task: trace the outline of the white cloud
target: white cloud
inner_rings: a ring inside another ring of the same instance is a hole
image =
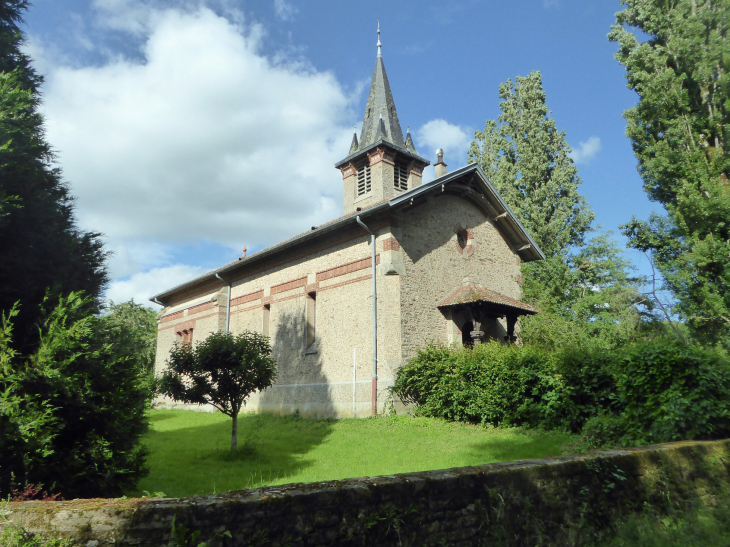
[[[601,141],[599,137],[595,136],[591,136],[585,141],[579,143],[579,147],[571,152],[569,155],[576,164],[587,164],[596,156],[601,149]]]
[[[285,21],[291,21],[299,10],[293,5],[285,0],[274,0],[274,5],[277,16],[281,19]]]
[[[133,59],[114,56],[100,66],[77,67],[62,63],[50,69],[44,88],[44,108],[48,139],[59,153],[59,161],[77,199],[76,210],[81,227],[106,234],[108,247],[118,255],[112,260],[112,277],[133,275],[119,286],[128,287],[139,270],[169,265],[166,248],[206,240],[235,249],[267,246],[341,214],[342,192],[341,175],[332,165],[346,154],[356,113],[352,109],[355,96],[346,92],[331,73],[316,71],[299,57],[268,59],[261,52],[263,28],[220,16],[205,7],[183,10],[147,8],[137,0],[95,0],[104,10],[106,24],[140,36],[140,57]]]
[[[452,124],[443,119],[435,119],[428,122],[415,132],[417,149],[422,156],[435,162],[436,155],[435,151],[441,147],[444,151],[444,160],[450,171],[467,164],[467,153],[473,138],[473,131],[469,128]],[[426,181],[433,178],[433,168],[429,168],[424,175]]]
[[[106,292],[106,298],[117,303],[125,302],[131,299],[138,303],[151,307],[160,308],[155,304],[150,303],[149,298],[165,290],[190,280],[204,272],[204,268],[180,264],[150,269],[149,271],[137,273],[126,279],[116,280],[111,283]]]

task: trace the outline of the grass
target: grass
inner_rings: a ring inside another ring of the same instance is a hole
[[[239,454],[232,458],[230,452],[230,418],[223,415],[181,410],[159,410],[150,412],[151,428],[144,441],[151,451],[148,460],[150,473],[130,495],[161,492],[170,497],[201,495],[271,485],[299,482],[307,482],[430,470],[559,455],[570,437],[564,434],[526,432],[514,429],[492,429],[425,418],[398,416],[363,419],[306,419],[293,416],[255,415],[239,415]]]
[[[646,507],[641,514],[632,516],[617,528],[609,541],[599,544],[599,547],[681,547],[693,545],[708,547],[727,547],[730,543],[730,497],[725,496],[716,501],[710,507],[696,502],[688,507],[675,507],[662,510],[655,507]]]

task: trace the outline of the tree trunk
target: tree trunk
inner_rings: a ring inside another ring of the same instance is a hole
[[[238,412],[234,412],[232,418],[232,429],[231,450],[231,454],[236,453],[237,449],[238,425],[237,420]]]

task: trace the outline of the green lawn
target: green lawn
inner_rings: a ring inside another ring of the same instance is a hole
[[[318,481],[438,469],[558,455],[570,436],[556,433],[528,433],[517,430],[492,429],[425,418],[402,416],[369,419],[315,420],[291,416],[245,415],[239,417],[239,456],[230,457],[230,419],[224,415],[189,411],[158,411],[150,412],[151,429],[145,441],[151,452],[148,461],[150,473],[131,494],[162,492],[171,497],[198,495],[285,483]]]

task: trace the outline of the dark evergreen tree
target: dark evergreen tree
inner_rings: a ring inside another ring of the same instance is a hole
[[[98,233],[84,232],[76,226],[73,211],[73,199],[59,169],[54,166],[53,151],[45,139],[42,117],[38,111],[42,78],[30,65],[30,58],[21,51],[23,36],[19,27],[22,13],[28,6],[27,0],[0,0],[0,311],[7,313],[18,300],[23,304],[14,322],[14,341],[17,350],[24,354],[30,354],[39,342],[37,324],[40,308],[49,290],[54,297],[80,290],[93,297],[89,305],[98,307],[98,300],[108,280],[105,265],[106,254]]]

